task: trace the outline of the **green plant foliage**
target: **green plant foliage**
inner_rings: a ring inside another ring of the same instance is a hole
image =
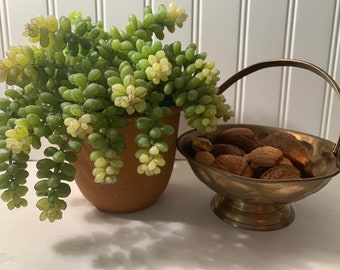
[[[119,129],[127,125],[126,116],[136,114],[141,115],[135,124],[140,131],[135,140],[140,149],[135,156],[141,163],[136,169],[140,174],[152,175],[160,173],[161,169],[165,164],[162,154],[169,149],[163,137],[173,134],[174,128],[162,122],[162,117],[170,113],[170,106],[177,106],[182,108],[190,126],[202,132],[210,132],[215,130],[218,119],[228,120],[233,114],[222,95],[217,95],[217,84],[219,71],[215,67],[213,61],[206,61],[207,53],[196,53],[196,44],[190,44],[184,48],[179,40],[170,44],[163,44],[161,40],[167,32],[173,33],[177,27],[181,27],[188,16],[183,8],[178,8],[172,2],[169,6],[161,5],[155,13],[150,7],[145,8],[144,17],[140,19],[130,14],[125,30],[110,26],[108,32],[104,30],[102,21],[93,22],[90,17],[83,17],[81,13],[74,11],[68,16],[62,16],[58,19],[53,16],[38,16],[26,24],[24,33],[31,45],[13,46],[6,52],[6,58],[0,60],[0,81],[14,87],[5,91],[6,98],[0,98],[0,149],[0,181],[1,197],[10,209],[28,205],[24,197],[27,192],[26,181],[28,174],[26,168],[31,148],[41,148],[41,139],[46,138],[51,145],[44,149],[45,158],[37,162],[37,181],[34,187],[39,198],[37,206],[41,211],[40,220],[48,220],[52,222],[62,217],[62,211],[66,209],[65,199],[71,192],[68,182],[74,180],[75,170],[71,163],[75,162],[85,140],[93,146],[94,150],[90,157],[94,164],[94,182],[105,184],[115,184],[120,170],[124,165],[120,155],[126,146]]]

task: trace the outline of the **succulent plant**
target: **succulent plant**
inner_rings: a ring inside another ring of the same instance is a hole
[[[169,149],[163,137],[175,132],[173,127],[162,122],[162,117],[170,113],[172,107],[181,107],[189,125],[203,132],[215,131],[218,119],[222,118],[226,121],[233,115],[223,95],[217,94],[218,71],[213,61],[206,60],[207,54],[203,52],[197,53],[195,44],[190,44],[184,48],[179,40],[170,44],[163,44],[162,40],[167,30],[171,33],[178,27],[182,26],[187,17],[185,10],[172,3],[168,6],[160,5],[156,13],[149,7],[145,8],[143,19],[139,19],[132,13],[129,17],[124,31],[112,25],[106,32],[101,21],[93,22],[90,17],[83,17],[81,13],[74,11],[68,16],[62,16],[58,19],[52,15],[38,16],[25,25],[24,35],[32,45],[14,46],[9,48],[6,59],[0,59],[0,82],[5,82],[11,87],[5,91],[6,98],[0,98],[0,168],[1,172],[0,179],[1,198],[7,203],[9,209],[28,205],[25,196],[28,190],[25,184],[29,173],[26,168],[32,148],[41,149],[41,139],[46,138],[50,144],[43,150],[45,157],[37,162],[37,181],[35,185],[36,194],[39,198],[37,206],[41,211],[40,220],[47,219],[52,222],[62,217],[62,211],[66,209],[65,197],[69,196],[71,190],[68,182],[74,180],[75,170],[73,165],[84,141],[90,143],[94,149],[89,158],[94,162],[94,182],[105,184],[115,184],[120,169],[124,165],[119,155],[127,147],[119,130],[127,125],[126,116],[136,114],[140,116],[135,123],[140,132],[134,140],[140,149],[135,153],[141,164],[136,169],[139,173],[149,175],[158,174],[165,162],[161,154]]]

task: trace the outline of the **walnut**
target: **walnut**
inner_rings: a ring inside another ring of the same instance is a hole
[[[212,148],[213,150],[213,145],[211,141],[209,139],[202,137],[197,137],[193,139],[191,143],[192,143],[192,149],[196,152],[202,151],[206,151],[211,152]]]

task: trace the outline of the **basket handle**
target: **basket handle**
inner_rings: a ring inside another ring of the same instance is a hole
[[[340,87],[331,76],[322,69],[315,65],[311,63],[302,60],[292,59],[273,59],[268,61],[259,62],[250,66],[249,66],[238,72],[220,85],[219,89],[218,94],[221,94],[232,85],[237,81],[245,76],[254,72],[258,70],[271,67],[288,66],[301,68],[309,70],[318,75],[327,81],[336,92],[340,99]],[[334,145],[333,152],[336,157],[340,156],[340,133],[337,143]]]

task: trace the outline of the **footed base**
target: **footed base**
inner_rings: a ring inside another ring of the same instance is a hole
[[[211,205],[212,209],[217,216],[225,222],[235,227],[249,230],[260,231],[269,231],[282,229],[293,222],[295,215],[294,210],[290,204],[274,205],[265,205],[249,204],[239,201],[234,201],[218,194],[212,198]]]

